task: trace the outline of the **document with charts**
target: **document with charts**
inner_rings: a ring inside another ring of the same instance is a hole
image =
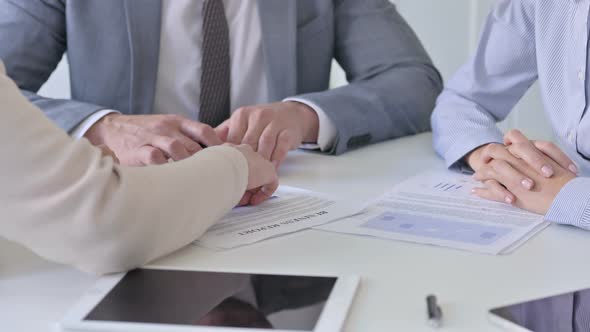
[[[502,254],[509,253],[548,225],[541,215],[533,214],[506,204],[487,201],[471,195],[472,188],[481,185],[469,176],[446,171],[425,173],[412,178],[395,187],[376,202],[371,204],[365,213],[315,228],[320,230],[376,237],[380,238],[405,241],[453,248],[488,254]]]
[[[228,214],[220,221],[211,227],[195,244],[214,249],[229,249],[255,243],[267,239],[307,229],[362,212],[364,206],[358,203],[334,200],[322,194],[291,187],[281,186],[274,197],[258,206],[252,207],[240,207],[236,208]]]

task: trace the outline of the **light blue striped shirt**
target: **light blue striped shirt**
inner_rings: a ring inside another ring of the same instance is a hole
[[[548,221],[590,229],[590,144],[590,116],[586,114],[590,81],[588,56],[590,0],[500,0],[487,18],[480,43],[473,58],[460,69],[439,98],[432,118],[435,148],[451,168],[461,167],[465,156],[476,147],[493,142],[502,142],[503,135],[495,123],[504,119],[535,81],[539,82],[546,114],[554,129],[558,142],[569,156],[580,166],[581,176],[567,184],[558,195],[546,216]]]

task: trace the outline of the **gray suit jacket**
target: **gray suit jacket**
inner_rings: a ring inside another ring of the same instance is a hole
[[[442,88],[442,80],[416,36],[391,3],[386,0],[258,0],[268,72],[270,102],[296,96],[320,105],[339,131],[333,153],[337,154],[375,142],[425,131],[430,128],[429,118],[436,99]],[[158,61],[161,23],[161,0],[0,0],[0,58],[4,60],[8,73],[17,83],[27,97],[44,111],[46,115],[66,131],[70,131],[91,114],[101,109],[115,109],[126,114],[151,114],[153,110]],[[72,100],[47,99],[35,94],[49,77],[66,51],[70,63]],[[329,91],[331,59],[336,59],[346,71],[350,85]]]

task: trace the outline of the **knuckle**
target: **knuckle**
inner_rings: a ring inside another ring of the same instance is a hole
[[[510,130],[506,132],[505,136],[508,137],[515,135],[515,133],[518,131],[515,129],[510,129]]]
[[[199,135],[203,136],[204,137],[215,135],[215,131],[214,130],[211,126],[204,124],[201,126],[199,126],[198,131]]]
[[[511,138],[518,137],[522,135],[521,131],[517,129],[511,129],[506,133],[505,137]]]
[[[537,143],[537,147],[542,150],[548,150],[555,149],[556,147],[556,145],[550,142],[544,141],[538,141]]]
[[[274,116],[272,111],[268,109],[261,109],[254,113],[254,119],[260,122],[269,122],[273,119],[273,115]]]
[[[272,135],[268,134],[263,134],[260,138],[260,144],[264,145],[268,145],[273,144],[276,142],[276,137]]]
[[[243,116],[249,112],[250,108],[246,107],[239,107],[234,113],[234,115],[238,117]]]
[[[497,144],[488,144],[483,150],[483,155],[481,156],[495,156],[499,154],[502,147],[501,147]]]

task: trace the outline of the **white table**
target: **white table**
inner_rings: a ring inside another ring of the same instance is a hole
[[[432,331],[425,323],[425,297],[429,292],[437,295],[444,311],[444,331],[499,331],[487,322],[486,311],[492,307],[521,300],[590,286],[590,233],[568,227],[552,226],[509,256],[489,256],[427,246],[314,231],[306,231],[231,251],[217,252],[195,247],[189,247],[156,262],[157,266],[273,273],[356,274],[363,276],[363,282],[348,319],[346,331],[376,332],[381,331]],[[327,193],[344,198],[368,199],[379,195],[407,177],[428,169],[444,168],[432,150],[430,133],[376,145],[338,157],[298,152],[291,155],[282,170],[282,183]],[[0,331],[48,331],[96,279],[66,267],[46,262],[18,246],[0,240]]]

